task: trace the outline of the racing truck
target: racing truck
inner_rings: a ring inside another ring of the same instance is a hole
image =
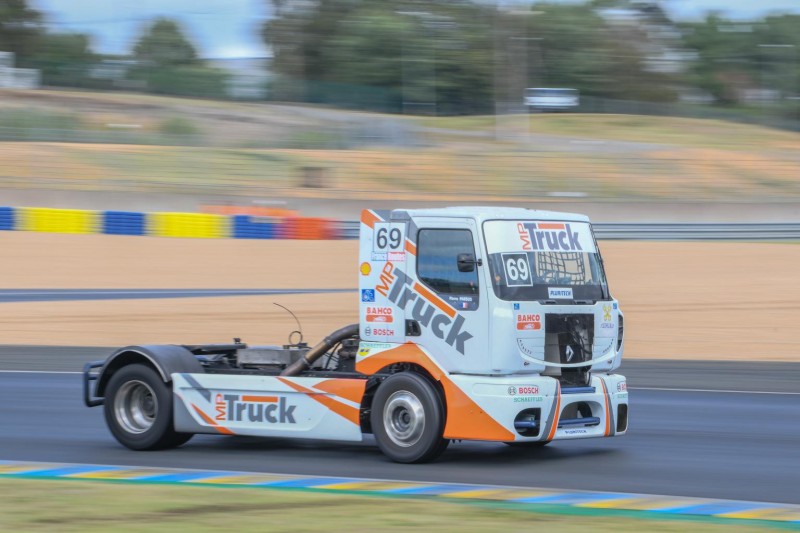
[[[87,407],[103,405],[108,429],[121,444],[137,451],[180,446],[196,434],[209,434],[361,441],[370,433],[387,458],[402,464],[434,460],[454,440],[496,441],[515,446],[539,447],[556,440],[625,435],[629,423],[626,378],[616,373],[624,350],[623,313],[609,291],[601,255],[587,216],[520,208],[450,207],[434,209],[363,210],[360,220],[358,278],[359,322],[339,328],[312,347],[302,341],[302,334],[290,333],[288,345],[250,346],[236,339],[230,344],[129,346],[115,351],[104,361],[88,362],[83,371],[83,396]]]

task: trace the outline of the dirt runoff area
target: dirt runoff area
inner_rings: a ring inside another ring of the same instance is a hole
[[[644,358],[800,361],[800,348],[796,328],[800,317],[799,244],[697,242],[693,243],[607,242],[601,242],[612,292],[620,301],[626,320],[626,358]],[[0,285],[6,289],[103,288],[174,289],[277,288],[357,288],[357,241],[277,241],[181,239],[0,232],[4,260],[0,264]],[[350,293],[167,299],[0,303],[0,344],[112,346],[147,343],[195,343],[226,342],[237,336],[252,344],[283,343],[296,325],[293,318],[273,301],[289,307],[300,318],[307,342],[314,343],[334,329],[357,320],[357,295]]]

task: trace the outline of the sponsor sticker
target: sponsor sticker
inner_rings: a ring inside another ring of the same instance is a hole
[[[548,299],[573,299],[573,292],[571,287],[565,288],[556,288],[548,287]]]
[[[612,329],[614,328],[612,312],[612,306],[608,304],[604,304],[602,307],[603,315],[603,321],[600,325],[601,328],[608,329]]]
[[[393,323],[393,309],[390,307],[367,306],[366,311],[366,321],[368,322]]]
[[[542,396],[522,396],[518,397],[514,397],[513,400],[514,403],[526,403],[541,402],[544,400]]]
[[[371,266],[369,262],[362,262],[360,266],[360,272],[362,276],[368,276],[371,272]]]
[[[381,342],[374,342],[362,341],[359,346],[358,357],[365,357],[383,350],[389,349],[395,346],[394,344]]]
[[[362,289],[361,292],[361,301],[364,302],[374,302],[375,300],[375,290],[373,289]]]
[[[526,331],[541,330],[542,327],[540,314],[520,314],[516,316],[517,320],[516,329],[522,331]]]
[[[518,303],[513,303],[513,308],[516,312],[516,310],[520,310],[520,304]]]
[[[617,391],[620,392],[626,392],[627,390],[627,386],[626,382],[618,382],[617,385]]]

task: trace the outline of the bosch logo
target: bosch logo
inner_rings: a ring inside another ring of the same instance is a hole
[[[516,395],[517,394],[517,390],[516,387],[512,386],[509,386],[508,389],[508,394],[512,396]]]
[[[626,382],[620,382],[617,384],[617,388],[618,392],[626,392],[627,390],[627,386]]]
[[[522,386],[518,388],[518,390],[520,394],[539,394],[539,387],[537,386]]]

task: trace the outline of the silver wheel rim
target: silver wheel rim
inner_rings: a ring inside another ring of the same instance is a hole
[[[158,402],[154,390],[147,384],[138,380],[133,380],[125,383],[118,389],[114,402],[114,410],[117,421],[125,431],[135,434],[140,434],[150,429],[154,424],[158,411]]]
[[[423,405],[415,395],[407,391],[397,391],[390,396],[384,408],[383,415],[384,427],[391,441],[400,447],[411,447],[421,439],[425,426],[425,414]]]

